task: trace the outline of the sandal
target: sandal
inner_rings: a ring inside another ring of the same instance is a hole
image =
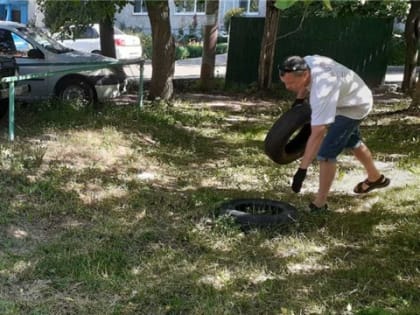
[[[310,213],[322,213],[328,211],[328,205],[326,204],[320,207],[316,206],[315,204],[311,202],[309,205],[309,209]]]
[[[378,188],[382,188],[388,186],[390,183],[390,179],[385,177],[384,175],[381,175],[379,179],[373,182],[372,182],[367,179],[365,181],[358,183],[356,187],[354,189],[354,193],[361,194],[370,192],[370,191]],[[364,184],[368,187],[365,189],[363,189],[363,184]]]

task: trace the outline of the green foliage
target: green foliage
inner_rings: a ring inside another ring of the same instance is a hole
[[[297,0],[276,0],[275,5],[275,7],[281,10],[284,10],[289,8],[296,4],[299,1]],[[330,0],[324,0],[322,2],[325,9],[332,10],[331,4]],[[305,5],[309,5],[311,2],[315,2],[312,0],[306,0],[304,1],[303,1]]]
[[[391,315],[393,314],[389,311],[380,308],[374,307],[376,308],[369,308],[358,312],[357,315]]]
[[[217,39],[217,43],[227,43],[228,41],[228,37],[226,36],[218,36]]]
[[[227,53],[228,49],[228,44],[226,43],[218,43],[216,46],[216,54],[222,54]]]
[[[225,30],[229,30],[230,26],[231,18],[235,16],[240,16],[244,13],[244,9],[242,8],[233,8],[231,9],[226,11],[224,15],[224,26]]]
[[[152,41],[152,36],[148,34],[142,32],[137,35],[140,37],[143,51],[143,58],[147,59],[151,59],[152,55],[153,48]]]
[[[203,47],[200,45],[187,45],[186,47],[189,53],[189,58],[192,58],[201,57],[203,52]]]
[[[396,105],[375,103],[376,114],[370,116],[361,127],[367,143],[393,182],[390,187],[356,198],[351,192],[353,184],[362,179],[361,170],[351,157],[345,154],[339,172],[345,176],[338,179],[330,200],[330,213],[321,216],[306,214],[306,209],[317,183],[317,163],[306,179],[308,190],[297,195],[290,191],[289,182],[297,164],[277,166],[264,155],[263,139],[273,123],[291,104],[280,98],[274,100],[257,98],[253,95],[200,95],[180,93],[173,103],[147,104],[141,109],[120,99],[118,103],[105,104],[100,112],[70,108],[63,104],[37,104],[20,108],[16,112],[19,129],[14,143],[8,142],[4,134],[0,140],[0,259],[0,314],[260,314],[361,314],[366,315],[419,314],[418,264],[420,221],[418,199],[420,193],[418,117],[390,112]],[[256,229],[244,233],[231,219],[216,217],[216,207],[229,199],[250,197],[284,200],[296,206],[300,213],[298,221],[288,228]],[[401,159],[410,163],[413,171],[400,164]]]
[[[285,8],[286,3],[290,5],[282,11],[282,16],[293,17],[301,17],[304,11],[305,11],[308,16],[329,17],[342,17],[355,16],[378,17],[405,17],[408,9],[408,2],[403,0],[366,1],[363,4],[360,0],[338,1],[331,1],[331,10],[325,10],[325,3],[318,1],[287,1],[284,3],[280,0]]]
[[[44,21],[46,26],[53,32],[57,31],[61,26],[78,25],[87,25],[93,23],[97,23],[101,21],[106,17],[114,17],[115,13],[120,12],[124,6],[128,4],[128,0],[95,1],[85,1],[81,0],[67,1],[45,0],[37,0],[37,3],[44,14]]]
[[[188,48],[185,46],[176,46],[175,51],[175,58],[176,60],[185,59],[189,57],[190,56]]]
[[[405,63],[405,53],[406,47],[404,37],[400,36],[393,36],[390,42],[388,49],[388,65],[404,65]]]
[[[175,58],[176,60],[201,57],[202,55],[203,47],[200,45],[178,45],[177,47],[176,45]],[[222,54],[227,53],[228,49],[228,44],[226,43],[221,43],[216,45],[216,54]]]

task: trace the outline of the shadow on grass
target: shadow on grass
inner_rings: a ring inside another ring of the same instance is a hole
[[[255,149],[261,142],[250,137],[231,143],[215,136],[203,136],[188,124],[201,126],[201,118],[180,112],[175,120],[171,112],[146,112],[138,113],[120,107],[101,114],[77,111],[68,113],[65,119],[52,109],[37,115],[21,116],[19,132],[28,139],[41,136],[52,127],[64,133],[74,129],[101,129],[109,125],[123,131],[134,147],[144,145],[135,135],[148,134],[161,145],[158,149],[152,148],[149,154],[175,166],[186,173],[170,184],[156,182],[127,181],[120,177],[119,169],[105,170],[91,168],[80,171],[49,165],[50,169],[40,177],[35,177],[37,168],[3,172],[0,178],[3,232],[15,225],[28,234],[29,238],[19,239],[17,234],[2,232],[2,251],[6,257],[1,264],[0,282],[8,284],[9,293],[2,294],[23,312],[35,311],[47,301],[47,313],[57,313],[63,309],[73,309],[74,313],[87,314],[94,308],[96,313],[137,314],[146,313],[179,314],[183,313],[220,314],[225,313],[272,314],[289,310],[319,313],[345,313],[349,304],[356,310],[368,306],[375,306],[403,313],[419,306],[418,269],[418,219],[415,214],[393,211],[399,201],[387,203],[379,201],[369,206],[367,211],[359,211],[371,198],[337,194],[332,197],[331,208],[341,209],[317,216],[302,212],[311,195],[291,195],[270,186],[264,190],[256,189],[201,187],[199,179],[188,177],[188,163],[194,161],[199,164],[223,158],[231,159],[236,152]],[[276,196],[297,206],[302,213],[298,223],[286,229],[252,230],[245,234],[239,228],[214,218],[214,210],[218,203],[228,198],[264,195]],[[373,150],[385,153],[401,150],[417,152],[407,135],[416,136],[416,125],[387,132],[387,127],[365,127],[365,133]],[[67,184],[72,183],[82,191],[95,179],[103,186],[124,187],[126,194],[85,200]],[[244,121],[220,128],[225,132],[245,132],[249,126],[252,134],[259,133],[264,127]],[[35,283],[48,278],[48,288],[37,295],[22,297],[20,289]],[[390,188],[387,193],[399,195],[399,188]],[[27,268],[16,268],[21,261],[28,262]],[[404,207],[415,207],[408,200]],[[136,175],[137,170],[131,169],[129,175]],[[218,129],[219,117],[213,122]]]

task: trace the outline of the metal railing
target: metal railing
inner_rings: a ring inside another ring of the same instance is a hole
[[[111,67],[128,65],[139,64],[140,68],[138,94],[138,105],[140,109],[143,105],[143,97],[144,91],[143,87],[144,59],[133,59],[133,60],[102,62],[97,62],[65,63],[45,63],[39,64],[37,63],[25,64],[25,66],[36,66],[40,65],[45,66],[72,66],[72,67],[64,70],[50,71],[46,72],[4,77],[0,79],[0,82],[8,83],[9,109],[9,140],[14,142],[15,134],[14,132],[15,128],[15,82],[38,78],[48,77],[60,73],[71,73],[94,70]]]

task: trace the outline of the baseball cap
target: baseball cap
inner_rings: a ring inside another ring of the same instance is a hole
[[[305,70],[309,69],[309,68],[306,62],[303,57],[297,56],[291,56],[286,58],[283,62],[283,63],[278,66],[279,71],[279,75],[282,76],[287,72],[305,71]]]

